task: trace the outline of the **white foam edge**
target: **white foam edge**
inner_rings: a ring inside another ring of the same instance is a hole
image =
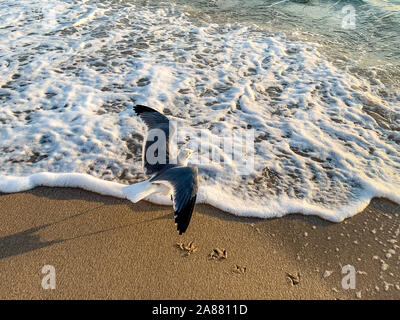
[[[379,197],[385,198],[400,204],[400,193],[396,193],[381,185],[377,186],[373,181],[362,180],[364,188],[358,200],[338,208],[329,208],[312,204],[306,200],[292,199],[286,196],[281,196],[276,199],[272,199],[268,206],[258,206],[255,204],[250,205],[244,201],[232,197],[228,194],[223,192],[208,192],[204,188],[199,190],[197,203],[205,203],[230,213],[240,216],[264,218],[268,218],[281,217],[288,214],[292,214],[315,215],[332,222],[340,222],[364,210],[369,204],[373,197]],[[61,173],[39,172],[26,177],[6,176],[0,176],[0,192],[5,193],[16,193],[30,190],[40,186],[51,187],[63,187],[78,188],[104,195],[125,199],[126,197],[123,190],[127,185],[100,179],[87,174],[77,173]],[[169,197],[160,195],[151,195],[145,199],[156,204],[166,205],[170,205],[171,201]]]

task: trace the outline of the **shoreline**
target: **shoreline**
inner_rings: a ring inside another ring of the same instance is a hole
[[[398,241],[400,230],[400,206],[388,200],[377,198],[372,199],[368,207],[360,213],[340,223],[329,222],[315,216],[292,214],[279,218],[267,219],[239,217],[204,204],[197,205],[187,232],[179,237],[174,224],[171,206],[162,206],[143,201],[133,205],[130,201],[97,194],[79,189],[39,187],[30,191],[13,194],[0,194],[0,264],[1,270],[0,299],[400,299],[400,249]],[[40,284],[45,275],[40,272],[44,265],[54,265],[56,272],[56,290],[44,290]],[[354,266],[356,273],[356,289],[342,289],[342,268],[345,264]]]

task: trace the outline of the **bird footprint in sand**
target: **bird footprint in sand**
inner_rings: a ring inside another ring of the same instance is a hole
[[[197,249],[193,244],[193,240],[186,245],[182,242],[177,243],[176,246],[176,247],[185,252],[184,253],[183,256],[188,256],[193,253],[197,251]]]
[[[221,261],[225,259],[227,259],[227,253],[225,249],[222,249],[216,248],[209,254],[209,258],[217,261]]]
[[[241,274],[245,274],[247,272],[247,268],[246,267],[242,267],[238,265],[235,264],[233,267],[233,270],[231,270],[235,273]]]
[[[286,274],[286,278],[287,278],[289,284],[293,286],[298,285],[300,282],[300,273],[294,274],[296,275],[287,272]]]

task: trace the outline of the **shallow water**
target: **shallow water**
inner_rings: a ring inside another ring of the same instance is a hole
[[[400,83],[400,2],[396,1],[326,0],[293,1],[263,0],[225,0],[205,1],[199,0],[197,1],[178,1],[196,9],[196,16],[209,21],[217,21],[223,23],[227,21],[251,24],[256,24],[266,30],[277,32],[283,31],[295,38],[311,41],[321,44],[320,50],[336,64],[354,73],[384,81],[386,85],[395,85],[398,90]],[[347,24],[352,21],[346,18],[350,13],[354,13],[354,26]]]
[[[135,103],[145,104],[164,112],[176,120],[178,127],[178,143],[196,147],[200,144],[200,134],[206,132],[210,138],[190,163],[199,166],[200,178],[199,200],[237,214],[270,217],[295,212],[314,214],[337,222],[358,212],[374,196],[384,196],[400,203],[400,101],[398,87],[398,14],[396,4],[376,7],[365,2],[349,1],[358,11],[356,30],[343,30],[340,26],[341,17],[330,14],[339,12],[342,2],[323,1],[307,4],[291,2],[246,1],[239,8],[220,1],[179,1],[171,2],[131,1],[22,1],[0,1],[0,175],[24,176],[41,171],[86,173],[100,178],[128,184],[144,179],[141,167],[141,145],[143,138],[143,127],[131,108]],[[244,176],[238,173],[239,160],[230,158],[216,142],[223,131],[254,129],[254,168]],[[206,162],[208,148],[224,163]],[[372,12],[384,22],[377,27],[366,18]],[[2,190],[7,192],[7,185],[0,183]],[[167,200],[153,197],[154,202]],[[388,39],[380,39],[384,32]]]

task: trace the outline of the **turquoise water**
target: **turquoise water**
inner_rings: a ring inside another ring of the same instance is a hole
[[[377,79],[390,86],[394,85],[397,90],[400,86],[400,1],[394,0],[372,0],[368,1],[352,0],[288,0],[284,1],[274,0],[207,0],[181,1],[172,1],[178,4],[184,4],[196,12],[198,18],[211,22],[223,23],[223,22],[255,24],[273,32],[284,32],[292,37],[315,42],[321,45],[320,49],[336,64],[351,72],[369,78],[373,81]],[[343,28],[342,24],[347,14],[352,13],[347,10],[354,12],[355,26],[347,29]]]

